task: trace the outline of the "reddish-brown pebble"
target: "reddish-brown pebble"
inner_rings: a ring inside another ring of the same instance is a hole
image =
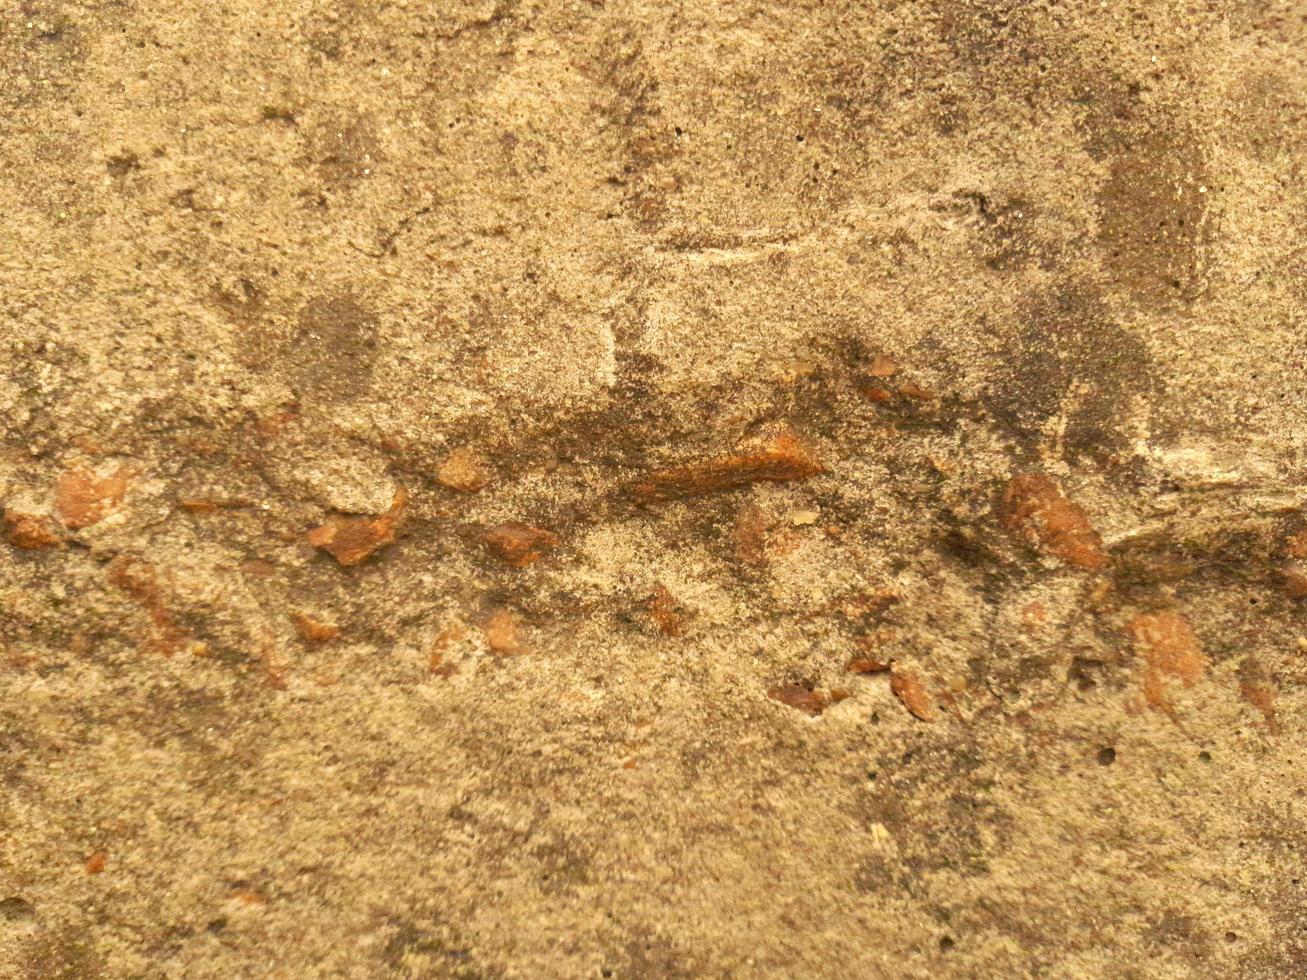
[[[811,451],[787,425],[772,425],[755,437],[745,440],[732,452],[703,461],[653,470],[629,487],[631,495],[642,503],[690,497],[733,489],[761,481],[787,481],[807,478],[823,472],[824,468]]]
[[[1050,554],[1076,567],[1097,571],[1106,568],[1108,560],[1099,536],[1091,526],[1083,510],[1065,497],[1056,482],[1044,474],[1018,474],[1007,484],[1002,503],[1002,520],[1007,529],[1031,546]]]
[[[538,561],[560,544],[559,536],[548,530],[518,522],[507,522],[486,529],[484,536],[485,543],[494,555],[514,568],[524,568]]]

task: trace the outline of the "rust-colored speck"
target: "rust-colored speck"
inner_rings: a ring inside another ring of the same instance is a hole
[[[108,856],[106,852],[102,850],[96,850],[86,857],[84,863],[85,872],[89,875],[97,875],[104,872],[108,863]]]
[[[684,610],[671,591],[664,585],[658,584],[655,588],[648,604],[650,618],[661,633],[670,637],[680,637],[684,631]]]
[[[921,386],[914,383],[907,383],[899,386],[898,391],[899,395],[916,400],[926,401],[935,399],[936,395],[931,391]]]
[[[1285,591],[1290,597],[1296,599],[1307,598],[1307,564],[1297,561],[1291,561],[1284,564],[1281,570],[1281,577]]]
[[[861,385],[858,390],[862,396],[873,402],[885,402],[890,401],[893,397],[893,393],[887,389],[878,385]]]
[[[443,630],[436,637],[432,644],[429,655],[429,670],[432,675],[447,679],[457,672],[457,667],[445,661],[445,654],[452,645],[462,640],[466,635],[466,631],[462,626],[454,625]]]

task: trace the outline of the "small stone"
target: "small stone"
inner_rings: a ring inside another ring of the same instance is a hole
[[[340,634],[340,628],[335,624],[321,620],[303,611],[297,611],[292,613],[290,617],[300,637],[304,642],[312,644],[325,644],[337,638]]]
[[[1290,558],[1307,559],[1307,526],[1290,534],[1285,540],[1285,552]]]
[[[903,670],[895,669],[891,672],[890,683],[891,690],[909,712],[920,721],[931,722],[936,718],[936,709],[930,696],[921,680],[915,673]]]
[[[849,661],[845,668],[846,672],[861,674],[878,673],[890,670],[892,666],[891,662],[870,657],[855,657]]]
[[[473,451],[463,448],[452,450],[439,465],[436,475],[437,482],[445,488],[465,493],[476,493],[485,487],[489,478],[486,468],[480,458]]]
[[[5,528],[8,539],[13,546],[25,550],[37,550],[55,548],[62,544],[63,540],[50,519],[41,515],[21,513],[10,508],[5,511],[4,518]]]
[[[484,629],[487,645],[491,651],[501,654],[516,654],[525,652],[525,646],[520,634],[519,626],[516,618],[510,610],[502,607],[494,610],[485,622]]]
[[[878,378],[887,378],[892,376],[898,371],[898,365],[895,359],[890,355],[882,353],[873,356],[868,372],[870,376]]]
[[[860,394],[869,400],[875,402],[885,402],[890,401],[893,397],[893,393],[889,390],[883,387],[876,385],[863,385],[858,388]]]
[[[86,857],[84,864],[86,874],[91,875],[97,875],[103,873],[107,866],[108,860],[108,856],[106,852],[102,850],[96,850]]]
[[[684,631],[684,609],[669,589],[661,584],[657,584],[649,601],[649,615],[656,628],[667,637],[680,637]]]
[[[819,715],[832,704],[847,697],[847,693],[842,691],[832,692],[828,695],[801,684],[789,684],[774,687],[768,690],[767,694],[769,698],[813,716]]]
[[[377,551],[395,540],[395,531],[400,523],[407,504],[407,493],[402,487],[395,493],[390,511],[375,517],[338,514],[331,515],[325,523],[309,532],[308,540],[313,546],[329,553],[343,566],[349,567],[360,563]]]
[[[1074,566],[1088,570],[1099,571],[1107,567],[1108,559],[1098,534],[1094,531],[1082,509],[1065,497],[1055,481],[1044,474],[1021,474],[1012,478],[1006,487],[1001,508],[1003,523],[1007,529],[1033,547],[1053,555]]]
[[[524,568],[538,561],[561,543],[560,538],[550,530],[517,522],[507,522],[487,529],[484,535],[485,544],[497,557],[514,568]]]
[[[120,506],[128,486],[129,472],[126,466],[119,466],[109,471],[96,471],[84,465],[78,465],[61,474],[56,484],[55,497],[56,510],[67,527],[76,530],[93,525],[116,511]]]
[[[820,518],[820,512],[816,510],[793,510],[786,516],[791,526],[800,527],[815,525]]]
[[[629,492],[637,501],[650,502],[678,499],[734,489],[761,481],[785,481],[803,479],[824,472],[825,468],[788,425],[771,425],[754,437],[742,441],[734,452],[723,454],[701,462],[678,465],[651,471],[630,487]]]
[[[1177,679],[1186,687],[1192,686],[1206,671],[1208,662],[1188,621],[1182,614],[1171,609],[1158,612],[1138,614],[1126,624],[1126,629],[1136,652],[1146,664],[1141,683],[1144,697],[1151,708],[1169,713],[1173,710],[1167,692],[1168,680]]]

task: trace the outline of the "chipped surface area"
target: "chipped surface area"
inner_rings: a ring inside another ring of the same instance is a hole
[[[200,0],[0,0],[0,978],[95,977],[1289,977],[1307,974],[1307,510],[1306,35],[1294,4],[796,2]]]

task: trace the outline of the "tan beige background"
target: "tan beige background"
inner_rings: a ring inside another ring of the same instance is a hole
[[[1307,11],[1301,3],[729,2],[242,0],[0,0],[0,928],[0,978],[55,977],[1289,977],[1307,974],[1307,733],[1305,473]],[[740,485],[653,503],[629,490],[652,470],[710,459],[783,425],[825,470],[782,482],[726,458]],[[487,546],[486,530],[513,521],[550,532],[522,552]],[[1048,497],[1012,496],[1020,474],[1045,478]],[[850,674],[854,658],[893,668]]]

